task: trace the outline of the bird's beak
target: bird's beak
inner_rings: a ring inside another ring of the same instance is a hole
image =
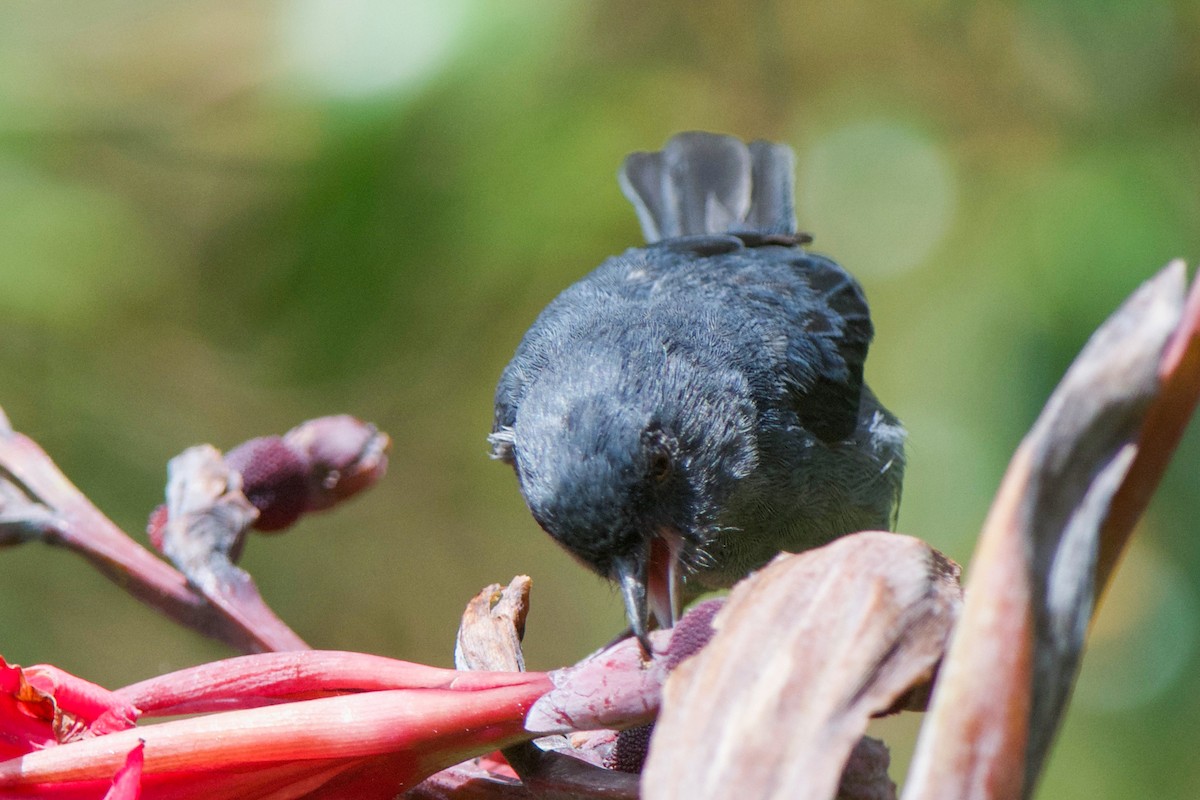
[[[666,531],[652,538],[645,549],[632,556],[617,558],[613,563],[613,577],[620,585],[631,630],[638,639],[646,656],[652,653],[647,633],[651,611],[660,628],[667,629],[673,626],[679,615],[678,581],[679,577],[678,555],[682,539],[677,533]]]
[[[662,528],[651,541],[649,547],[647,574],[647,589],[649,606],[660,627],[666,629],[673,627],[680,614],[678,591],[680,578],[679,555],[683,539],[676,531]]]
[[[643,554],[639,553],[633,556],[625,556],[614,559],[612,565],[612,576],[619,584],[625,605],[627,618],[633,633],[641,645],[645,655],[649,656],[652,652],[648,635],[649,608],[647,601],[647,581],[646,576],[648,560]]]

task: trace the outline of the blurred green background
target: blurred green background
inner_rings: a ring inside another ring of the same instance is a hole
[[[797,149],[800,225],[864,282],[878,327],[867,377],[912,433],[901,527],[965,562],[1007,458],[1087,335],[1136,285],[1173,257],[1200,260],[1200,4],[1178,0],[1055,0],[798,3],[478,0],[205,0],[201,2],[18,0],[0,5],[0,404],[116,522],[138,537],[162,490],[167,458],[205,440],[223,448],[324,413],[348,412],[375,422],[394,438],[389,476],[371,493],[284,536],[252,540],[244,561],[277,611],[312,643],[449,665],[460,608],[481,586],[525,571],[535,579],[526,650],[531,667],[560,666],[608,640],[621,624],[620,598],[558,550],[528,517],[509,470],[485,457],[494,382],[523,332],[546,301],[604,258],[641,240],[634,215],[616,188],[615,169],[627,151],[658,148],[676,130],[700,128],[786,141]],[[1048,799],[1200,796],[1200,658],[1196,637],[1200,624],[1200,437],[1190,432],[1098,622],[1073,706],[1039,794]],[[50,662],[111,686],[230,653],[155,616],[68,554],[33,545],[0,552],[0,652],[17,663]],[[903,763],[913,721],[888,724]]]

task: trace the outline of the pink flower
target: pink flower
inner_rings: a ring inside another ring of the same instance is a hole
[[[186,669],[111,692],[51,667],[18,668],[5,665],[0,675],[0,758],[0,798],[162,798],[319,797],[387,798],[446,766],[533,737],[525,728],[526,711],[552,686],[546,673],[460,672],[356,653],[306,651],[245,656]],[[133,728],[136,718],[185,714],[201,715]]]
[[[24,669],[9,665],[0,657],[0,757],[7,758],[66,742],[132,728],[138,716],[137,709],[114,693],[49,665],[38,665]]]

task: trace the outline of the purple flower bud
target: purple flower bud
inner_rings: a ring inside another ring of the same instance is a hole
[[[310,420],[301,424],[284,435],[283,441],[306,461],[308,469],[308,510],[322,510],[350,497],[372,485],[384,475],[387,463],[386,452],[391,443],[388,437],[373,426],[348,415],[334,415]]]
[[[277,531],[292,525],[300,515],[309,509],[308,465],[303,455],[278,436],[268,436],[249,440],[236,447],[225,456],[226,465],[242,475],[242,492],[260,513],[253,525],[259,531]]]

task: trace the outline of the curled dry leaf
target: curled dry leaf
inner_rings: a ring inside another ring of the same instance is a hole
[[[247,531],[259,513],[241,491],[241,476],[228,466],[219,451],[207,444],[190,448],[171,460],[168,466],[166,518],[161,534],[162,551],[216,609],[259,638],[257,649],[275,651],[305,650],[309,646],[276,616],[260,595],[251,576],[235,564]]]
[[[1194,281],[1183,306],[1181,319],[1171,335],[1158,364],[1159,387],[1145,415],[1138,438],[1137,452],[1126,479],[1115,495],[1101,535],[1096,584],[1104,588],[1137,520],[1148,504],[1200,400],[1200,281]],[[1177,260],[1163,272],[1176,287],[1181,285],[1185,265]]]
[[[249,527],[259,514],[243,493],[239,473],[228,466],[219,451],[206,444],[187,449],[169,462],[166,495],[166,517],[161,536],[163,554],[169,558],[195,583],[201,582],[202,571],[219,569],[220,565],[233,560]]]
[[[528,609],[531,580],[528,576],[518,575],[505,587],[495,584],[487,586],[469,602],[464,612],[456,639],[455,654],[455,666],[461,670],[524,671],[525,667],[521,646]]]
[[[918,539],[889,533],[869,532],[849,535],[814,551],[783,556],[734,588],[725,607],[715,618],[716,635],[701,652],[681,664],[668,680],[642,784],[645,798],[714,798],[741,797],[827,800],[836,795],[847,759],[860,741],[871,716],[886,711],[915,686],[932,678],[961,605],[957,566]]]
[[[922,731],[903,797],[913,800],[997,800],[1030,796],[1070,695],[1097,595],[1156,484],[1200,393],[1200,285],[1185,304],[1185,269],[1176,261],[1136,291],[1094,334],[1070,368],[1013,458],[990,512],[973,559],[967,603],[935,692],[930,715]]]

